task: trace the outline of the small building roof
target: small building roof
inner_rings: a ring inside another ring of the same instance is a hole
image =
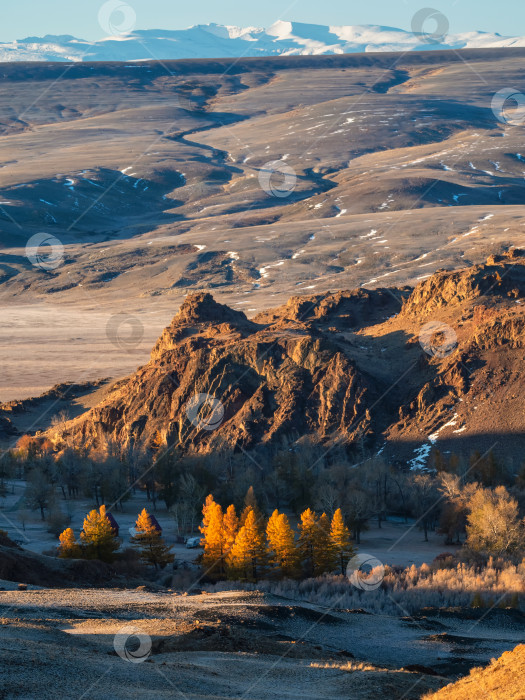
[[[106,512],[106,517],[110,524],[112,528],[118,532],[119,530],[119,526],[117,522],[113,516],[110,512]]]
[[[156,518],[153,514],[150,514],[150,519],[152,524],[159,533],[162,533],[162,528],[158,522]]]

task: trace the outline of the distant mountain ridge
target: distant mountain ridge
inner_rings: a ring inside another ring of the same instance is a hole
[[[168,60],[191,58],[225,58],[290,55],[312,55],[416,50],[480,48],[525,46],[525,37],[505,37],[498,34],[476,31],[447,35],[442,43],[429,43],[412,32],[396,28],[373,25],[328,26],[284,21],[279,21],[266,29],[255,27],[240,27],[215,24],[197,25],[181,30],[138,30],[123,36],[106,37],[96,41],[88,41],[68,35],[31,37],[8,43],[0,43],[0,62],[27,61],[134,61],[157,59]]]

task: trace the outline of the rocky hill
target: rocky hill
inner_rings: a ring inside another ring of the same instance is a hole
[[[66,439],[92,447],[109,438],[123,445],[150,445],[159,433],[169,445],[179,445],[182,450],[204,452],[237,446],[247,450],[261,444],[308,439],[327,446],[340,442],[352,450],[375,452],[384,450],[416,467],[424,467],[431,449],[439,442],[443,451],[503,450],[519,459],[524,445],[524,425],[522,364],[525,335],[525,253],[515,249],[504,255],[490,257],[486,263],[457,271],[439,271],[413,289],[358,290],[291,298],[287,304],[249,319],[245,314],[216,302],[208,292],[189,295],[152,350],[150,361],[130,376],[116,383],[97,406],[49,434],[59,448]]]
[[[340,434],[350,442],[372,429],[368,408],[378,393],[373,380],[361,371],[335,340],[311,323],[284,319],[270,325],[248,320],[244,314],[214,301],[210,294],[190,295],[153,349],[150,362],[127,379],[118,383],[104,402],[68,425],[67,430],[86,445],[96,445],[102,436],[108,436],[126,446],[131,442],[150,443],[158,431],[171,444],[179,443],[185,449],[208,450],[239,444],[248,449],[262,442],[311,434],[327,441]],[[208,418],[203,414],[192,416],[191,406],[195,396],[208,396],[219,402],[220,416]]]

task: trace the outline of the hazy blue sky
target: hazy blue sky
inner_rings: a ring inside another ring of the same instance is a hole
[[[498,2],[483,0],[299,0],[262,0],[195,0],[191,2],[176,0],[128,0],[137,15],[137,28],[144,29],[154,28],[181,29],[193,24],[214,22],[224,24],[267,26],[280,19],[331,25],[350,24],[380,24],[409,29],[413,14],[423,7],[432,7],[446,14],[449,20],[451,33],[472,30],[492,31],[510,35],[525,35],[525,0],[502,0]],[[0,41],[7,41],[28,36],[41,36],[47,34],[72,34],[80,38],[95,39],[105,36],[96,19],[103,0],[4,0],[0,30]]]

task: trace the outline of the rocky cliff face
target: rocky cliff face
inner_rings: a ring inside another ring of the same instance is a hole
[[[292,296],[285,305],[262,313],[257,316],[255,321],[265,324],[292,321],[326,326],[331,324],[340,330],[356,330],[383,321],[390,316],[399,312],[402,301],[408,298],[413,289],[406,287],[402,289],[383,289],[369,290],[362,288],[356,290],[307,296]]]
[[[150,445],[157,434],[184,451],[205,452],[225,448],[250,449],[260,444],[299,440],[306,436],[326,446],[338,441],[350,447],[373,451],[383,445],[406,445],[408,450],[435,437],[478,440],[477,436],[504,430],[525,435],[521,368],[525,335],[525,259],[518,250],[506,256],[488,260],[486,264],[454,272],[440,271],[413,290],[359,290],[291,299],[285,306],[258,315],[255,320],[216,302],[208,293],[189,296],[153,348],[150,361],[133,375],[115,385],[100,404],[51,435],[58,447],[66,437],[89,447],[108,437],[124,445]]]
[[[404,305],[403,314],[422,318],[446,307],[465,306],[482,297],[487,297],[494,300],[500,298],[521,299],[525,294],[525,267],[522,263],[525,252],[515,249],[506,255],[492,256],[484,264],[453,272],[439,271],[417,287]]]
[[[342,437],[350,442],[373,432],[368,406],[375,397],[373,384],[332,340],[304,323],[292,328],[285,324],[266,324],[251,322],[243,314],[215,302],[208,293],[189,296],[153,349],[150,362],[114,389],[103,403],[67,426],[68,433],[84,444],[96,445],[104,435],[123,444],[150,443],[158,431],[170,444],[178,444],[184,449],[206,451],[239,444],[245,449],[260,443],[312,434],[324,441]],[[215,401],[221,414],[210,422],[205,415]]]
[[[438,336],[442,330],[452,335],[454,350],[440,355],[427,354],[426,363],[433,371],[414,396],[400,407],[399,420],[387,429],[388,439],[393,441],[406,440],[436,446],[442,451],[463,452],[493,450],[520,464],[525,443],[525,414],[523,396],[524,383],[521,372],[525,339],[525,262],[522,251],[514,250],[503,256],[492,256],[485,264],[453,272],[438,272],[415,289],[404,304],[397,321],[407,330],[435,323]],[[458,450],[459,442],[465,443],[466,449]]]

